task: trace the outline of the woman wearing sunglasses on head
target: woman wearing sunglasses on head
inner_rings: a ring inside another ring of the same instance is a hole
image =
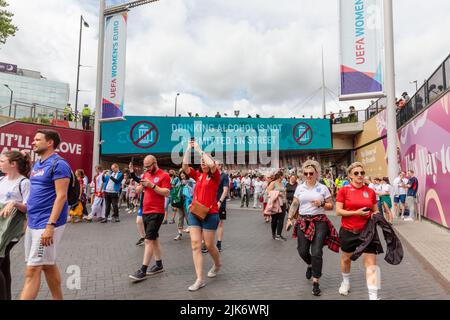
[[[337,253],[339,252],[339,242],[337,232],[326,215],[324,211],[333,210],[332,196],[328,188],[324,185],[318,182],[321,172],[320,164],[316,161],[308,160],[303,165],[303,174],[305,178],[305,182],[299,185],[296,190],[294,196],[289,212],[289,216],[287,224],[288,231],[292,227],[294,218],[299,213],[298,218],[294,227],[294,238],[297,237],[298,245],[297,249],[300,256],[307,265],[306,277],[309,281],[313,277],[313,287],[312,294],[316,296],[321,296],[321,291],[319,285],[319,280],[322,276],[323,254],[323,246],[328,245],[330,249]]]
[[[336,200],[336,211],[337,215],[342,217],[341,227],[339,234],[342,253],[341,258],[341,269],[343,277],[343,281],[339,289],[341,295],[347,296],[350,291],[350,281],[351,259],[352,254],[363,242],[360,238],[360,233],[364,230],[367,223],[373,215],[378,214],[378,206],[375,192],[364,184],[365,174],[363,163],[355,162],[348,169],[348,174],[351,180],[351,184],[339,190]],[[377,247],[374,242],[371,242],[364,251],[364,265],[366,269],[366,277],[370,300],[378,300],[377,269],[376,263]]]

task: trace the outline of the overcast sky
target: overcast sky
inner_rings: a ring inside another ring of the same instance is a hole
[[[339,78],[338,39],[338,0],[161,0],[155,3],[133,9],[129,14],[125,115],[173,115],[175,94],[180,91],[178,110],[183,116],[190,112],[213,116],[218,111],[231,115],[236,108],[243,114],[286,117],[306,115],[319,115],[321,111],[321,93],[314,94],[321,86],[321,46],[325,49],[326,86],[337,95]],[[89,66],[81,70],[80,89],[88,91],[80,93],[79,104],[88,103],[94,106],[98,31],[98,0],[9,0],[11,11],[15,13],[14,22],[21,30],[0,49],[0,61],[16,64],[23,68],[41,71],[48,79],[69,82],[71,89],[70,101],[74,105],[80,13],[91,26],[83,34],[82,65]],[[450,52],[450,44],[447,34],[450,29],[450,0],[394,0],[397,93],[415,91],[410,80],[424,81]],[[348,110],[349,103],[340,103],[330,93],[327,97],[327,111]],[[357,109],[367,108],[368,102],[356,102]],[[108,4],[126,2],[109,0]]]

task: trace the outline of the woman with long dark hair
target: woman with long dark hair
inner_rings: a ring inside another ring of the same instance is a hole
[[[26,203],[28,199],[30,190],[30,183],[28,178],[31,170],[31,160],[29,154],[23,154],[17,151],[10,151],[0,155],[0,170],[6,175],[0,178],[0,213],[1,223],[5,223],[11,219],[17,219],[16,223],[10,223],[8,228],[3,231],[2,237],[3,241],[0,244],[0,300],[11,300],[11,283],[10,260],[10,254],[11,250],[24,234],[27,208]],[[10,226],[15,225],[15,227]]]
[[[282,182],[283,175],[282,170],[274,174],[273,180],[267,188],[267,193],[269,198],[268,205],[265,210],[265,214],[271,214],[271,220],[272,238],[275,240],[280,240],[287,241],[287,239],[282,236],[282,231],[286,214],[287,200],[286,188],[284,186]],[[277,191],[278,193],[277,199],[271,199],[274,195],[273,191]],[[277,207],[271,207],[270,203],[277,203]]]

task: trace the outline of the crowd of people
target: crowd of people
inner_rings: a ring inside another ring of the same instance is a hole
[[[91,184],[81,168],[73,172],[66,160],[55,152],[60,142],[59,134],[51,130],[39,130],[34,137],[33,150],[40,158],[33,166],[28,154],[12,151],[1,154],[0,169],[3,174],[0,181],[0,300],[11,300],[10,252],[23,236],[27,266],[21,299],[35,299],[39,291],[43,271],[53,298],[62,300],[61,277],[56,262],[59,245],[67,222],[120,222],[119,214],[121,205],[126,204],[128,214],[137,213],[136,223],[139,239],[136,245],[144,246],[142,266],[128,277],[134,282],[139,282],[164,271],[159,233],[162,225],[178,223],[175,241],[183,240],[183,233],[189,233],[195,272],[195,281],[187,290],[196,291],[206,286],[202,255],[208,252],[214,262],[207,274],[207,278],[216,278],[222,267],[221,256],[224,228],[227,217],[227,202],[239,198],[241,207],[249,207],[253,198],[253,208],[260,210],[264,221],[271,224],[272,240],[287,241],[283,233],[291,230],[298,243],[298,254],[306,264],[306,279],[313,279],[312,295],[321,296],[319,281],[322,275],[324,245],[337,254],[341,251],[342,284],[338,291],[342,296],[350,293],[350,263],[364,254],[369,299],[378,300],[377,278],[380,271],[376,264],[376,256],[383,252],[375,226],[380,226],[387,241],[387,261],[394,265],[400,263],[403,253],[392,226],[394,216],[405,216],[409,210],[409,220],[414,218],[418,184],[413,171],[401,172],[391,187],[388,178],[367,178],[363,163],[355,163],[349,166],[345,175],[334,178],[329,169],[322,173],[322,166],[315,160],[304,161],[301,168],[286,170],[253,170],[243,173],[225,170],[223,163],[204,152],[193,139],[187,146],[181,169],[165,171],[161,169],[155,156],[147,155],[140,173],[132,161],[122,172],[118,164],[113,164],[108,171],[97,165]],[[340,229],[336,230],[325,212],[334,210],[342,218]],[[201,156],[201,164],[198,170],[189,165],[192,149]],[[394,196],[394,214],[392,210],[391,196]],[[173,208],[171,218],[169,208]]]

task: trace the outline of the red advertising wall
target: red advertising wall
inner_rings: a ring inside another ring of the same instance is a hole
[[[83,169],[89,178],[91,179],[92,168],[93,132],[43,125],[20,122],[13,122],[0,127],[0,153],[11,150],[23,151],[30,152],[33,161],[37,161],[37,157],[32,150],[32,142],[36,132],[39,129],[50,129],[59,132],[62,141],[57,151],[64,158],[68,161],[71,166],[73,171],[77,169]]]

